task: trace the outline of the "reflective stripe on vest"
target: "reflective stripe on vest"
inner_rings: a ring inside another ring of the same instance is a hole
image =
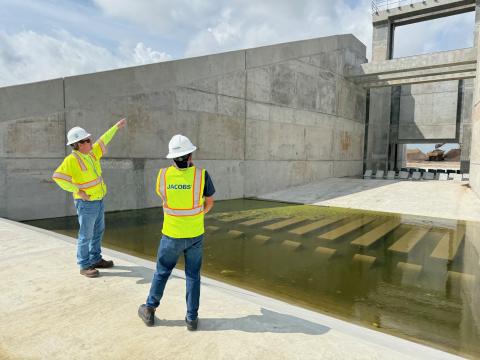
[[[164,206],[164,213],[174,216],[191,216],[200,214],[203,210],[203,206],[201,206],[197,208],[187,210],[175,209],[171,209],[167,207]]]
[[[97,142],[99,145],[102,151],[102,156],[103,156],[107,153],[107,149],[104,143],[100,138]]]
[[[94,180],[90,181],[86,183],[81,184],[75,183],[73,184],[75,185],[80,189],[87,189],[97,185],[101,183],[102,183],[103,179],[100,175],[99,177]]]
[[[62,173],[56,172],[55,172],[52,177],[54,178],[61,179],[67,181],[71,183],[72,181],[72,177],[68,175]]]
[[[202,174],[202,169],[198,168],[195,168],[193,187],[192,192],[193,202],[193,207],[185,209],[177,209],[169,207],[168,202],[166,187],[166,174],[169,168],[165,168],[160,170],[161,172],[159,184],[159,189],[158,189],[163,201],[163,208],[165,213],[169,215],[176,216],[189,216],[201,214],[203,210],[203,204],[200,204],[201,200]]]
[[[85,164],[81,158],[77,153],[73,151],[72,153],[77,160],[82,171],[87,171],[87,168]]]

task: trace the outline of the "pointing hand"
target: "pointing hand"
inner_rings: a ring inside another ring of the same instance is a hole
[[[123,128],[126,124],[126,118],[122,118],[121,120],[116,123],[116,125],[119,129]]]

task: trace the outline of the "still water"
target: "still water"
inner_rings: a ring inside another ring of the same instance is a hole
[[[202,271],[204,275],[372,328],[468,357],[480,358],[480,322],[479,277],[480,225],[476,223],[382,213],[252,200],[217,201],[214,210],[206,217],[206,233]],[[155,261],[162,225],[162,208],[108,213],[106,217],[106,230],[103,246]],[[78,226],[76,217],[29,221],[29,224],[76,237]],[[183,269],[183,260],[177,266]]]

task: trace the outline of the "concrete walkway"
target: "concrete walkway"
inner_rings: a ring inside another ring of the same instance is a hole
[[[352,178],[329,178],[317,183],[295,187],[259,196],[260,199],[290,202],[323,206],[339,207],[424,216],[448,219],[480,221],[480,199],[473,190],[469,188],[467,182],[453,181],[410,181],[388,180],[375,180]]]
[[[167,285],[164,299],[157,313],[156,327],[147,328],[137,316],[137,307],[146,297],[153,271],[154,263],[109,250],[104,251],[105,257],[114,259],[116,267],[101,272],[102,277],[90,279],[80,276],[76,267],[74,239],[0,218],[0,359],[230,359],[460,359],[455,356],[284,303],[209,279],[203,278],[199,331],[193,333],[186,331],[183,320],[185,311],[184,298],[185,281],[178,270]]]

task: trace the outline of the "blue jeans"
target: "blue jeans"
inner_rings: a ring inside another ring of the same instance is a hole
[[[105,228],[104,211],[104,205],[103,200],[95,201],[85,201],[78,198],[75,202],[80,227],[78,235],[77,250],[77,263],[81,269],[85,269],[95,264],[101,260],[101,244]]]
[[[202,262],[203,240],[203,234],[193,238],[172,238],[165,235],[162,236],[158,252],[156,271],[153,278],[149,295],[146,301],[147,307],[157,308],[163,295],[164,289],[172,270],[175,266],[180,255],[183,252],[185,259],[186,291],[187,315],[188,320],[194,320],[198,317],[198,313],[200,293],[200,271]]]

